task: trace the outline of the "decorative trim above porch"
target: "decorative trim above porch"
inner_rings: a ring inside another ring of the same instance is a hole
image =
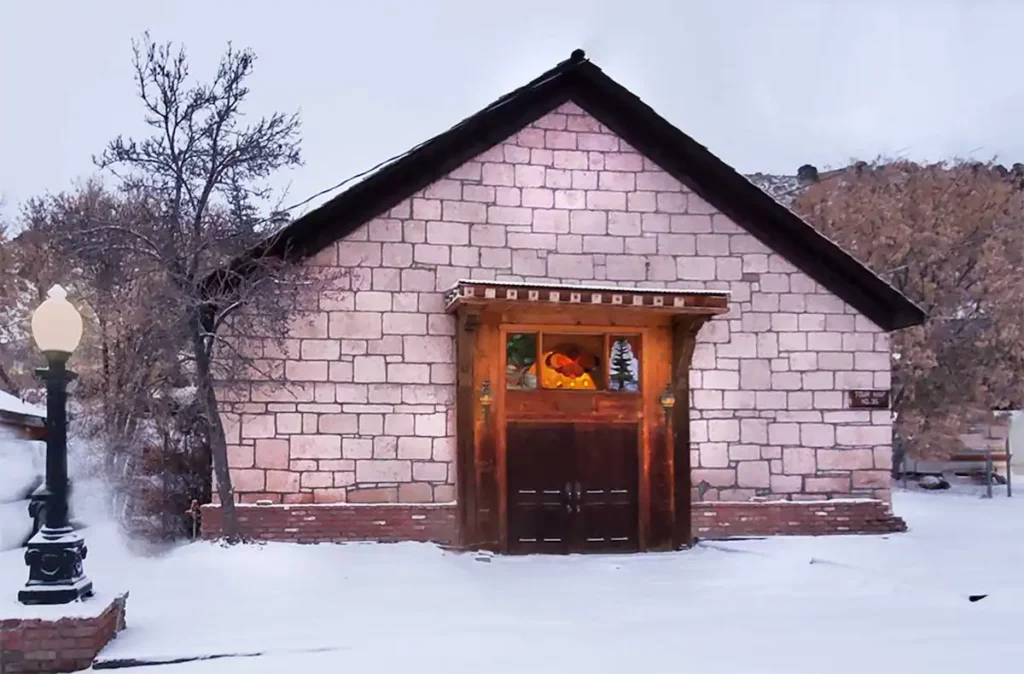
[[[445,294],[446,311],[450,313],[464,306],[477,306],[498,303],[544,305],[558,304],[654,310],[662,313],[711,316],[728,313],[729,291],[694,289],[690,290],[672,289],[632,288],[595,285],[487,281],[464,279],[456,282]]]

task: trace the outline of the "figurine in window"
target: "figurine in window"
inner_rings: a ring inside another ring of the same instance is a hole
[[[599,361],[597,357],[575,344],[567,343],[562,343],[543,354],[540,379],[541,387],[547,389],[563,389],[596,390],[596,386],[593,373],[598,369]],[[528,370],[532,374],[536,374],[536,363]]]

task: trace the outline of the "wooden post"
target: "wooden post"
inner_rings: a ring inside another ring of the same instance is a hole
[[[689,373],[698,332],[706,321],[707,317],[676,317],[673,322],[672,335],[672,365],[671,380],[675,392],[676,402],[673,408],[671,422],[674,472],[675,514],[673,545],[675,549],[692,546],[693,540],[691,519],[692,507],[690,445],[690,422]]]
[[[1006,458],[1006,476],[1007,498],[1012,497],[1012,458],[1009,433],[1008,431],[1005,450]]]
[[[472,548],[478,541],[478,528],[476,520],[477,501],[475,471],[475,421],[474,360],[477,332],[480,316],[479,311],[467,308],[459,312],[456,350],[457,370],[456,415],[456,467],[457,539],[460,546]]]

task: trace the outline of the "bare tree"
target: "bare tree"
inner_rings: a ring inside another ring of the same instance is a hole
[[[1024,403],[1024,321],[1021,308],[1024,286],[1024,196],[1018,176],[990,164],[960,162],[928,165],[903,162],[858,163],[828,180],[808,187],[795,201],[794,209],[917,302],[929,315],[927,323],[894,334],[893,399],[898,437],[912,454],[925,457],[946,455],[962,447],[960,436],[969,424],[988,421],[994,408]]]
[[[15,307],[17,295],[17,273],[14,249],[14,245],[8,232],[9,228],[6,222],[0,217],[0,386],[17,395],[20,387],[15,381],[10,371],[13,361],[11,330],[11,325],[14,320]],[[0,198],[0,210],[5,205]]]
[[[228,47],[210,83],[192,83],[185,51],[170,44],[155,44],[148,35],[133,44],[136,87],[152,134],[140,140],[117,137],[96,160],[98,167],[112,171],[133,208],[112,221],[90,217],[86,226],[75,228],[79,256],[126,255],[133,261],[128,270],[137,279],[145,279],[147,330],[154,338],[147,344],[167,366],[165,376],[194,382],[197,403],[204,419],[225,526],[225,536],[237,539],[238,533],[224,427],[218,411],[218,385],[238,379],[239,366],[252,367],[254,355],[226,336],[230,328],[241,334],[283,339],[290,315],[309,286],[300,268],[279,256],[250,256],[243,273],[214,274],[271,234],[259,213],[267,208],[270,190],[264,182],[280,170],[300,163],[298,117],[278,113],[247,123],[243,115],[255,57],[251,51]]]

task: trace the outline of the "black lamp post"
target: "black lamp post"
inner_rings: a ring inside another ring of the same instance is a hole
[[[45,500],[44,525],[27,545],[25,560],[29,568],[29,580],[17,597],[22,604],[65,604],[93,594],[92,581],[85,576],[82,563],[87,554],[84,538],[70,526],[68,513],[67,424],[66,411],[67,385],[76,375],[65,367],[68,360],[81,339],[84,326],[80,314],[66,298],[66,291],[58,285],[49,290],[47,299],[33,313],[31,324],[34,341],[47,358],[47,366],[36,371],[46,383],[47,393],[46,443],[46,471],[45,482],[34,496]]]

